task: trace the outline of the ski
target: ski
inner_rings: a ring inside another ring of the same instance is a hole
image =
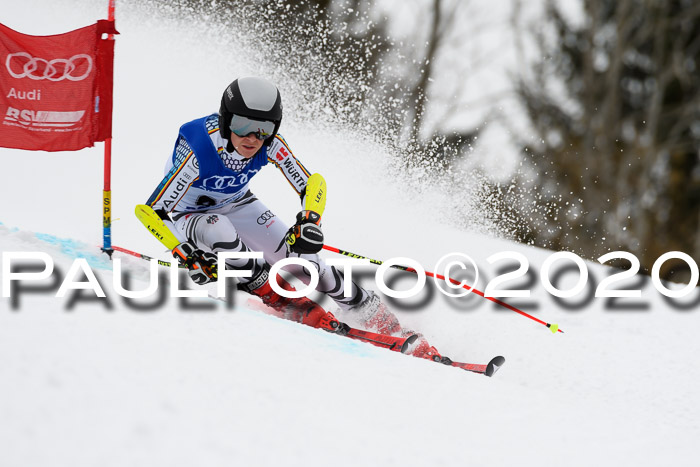
[[[327,330],[334,334],[367,343],[382,348],[423,359],[424,357],[411,354],[412,350],[411,345],[421,337],[417,334],[408,334],[402,337],[382,334],[350,327],[345,323],[337,321],[337,327],[333,330]],[[505,358],[501,356],[494,357],[488,364],[478,364],[455,362],[446,357],[436,356],[436,359],[428,358],[426,359],[490,377],[504,364]],[[257,300],[249,299],[247,305],[249,309],[260,311],[268,314],[277,315],[272,309]]]
[[[505,362],[505,358],[501,356],[497,356],[490,360],[489,364],[478,364],[455,362],[451,362],[451,366],[463,369],[472,372],[482,374],[489,377],[493,376],[500,368]]]
[[[346,328],[348,332],[338,333],[340,335],[364,342],[383,348],[398,352],[405,353],[409,346],[417,339],[418,335],[411,335],[407,337],[397,337],[375,333],[354,328],[348,327]]]
[[[341,329],[344,330],[336,333],[340,335],[344,336],[394,351],[406,354],[409,346],[420,337],[416,334],[405,337],[396,337],[353,328],[341,323]],[[450,360],[443,357],[439,360],[432,360],[440,363],[446,363],[450,366],[491,377],[496,373],[505,362],[505,358],[501,356],[497,356],[492,359],[486,364],[479,364],[456,362]]]
[[[404,337],[396,337],[353,328],[346,324],[338,321],[338,328],[334,331],[328,331],[337,335],[364,342],[393,351],[405,353],[411,344],[419,337],[415,335],[411,335]],[[258,300],[248,299],[247,308],[275,316],[279,314]]]

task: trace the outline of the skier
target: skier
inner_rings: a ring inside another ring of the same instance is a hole
[[[188,269],[189,275],[196,284],[206,284],[217,279],[217,252],[263,252],[263,259],[226,259],[226,269],[252,270],[251,276],[240,279],[237,288],[261,298],[263,303],[288,318],[310,326],[342,334],[347,326],[308,298],[286,298],[276,293],[269,284],[269,265],[289,256],[306,259],[318,269],[319,281],[317,290],[326,294],[343,310],[357,311],[367,329],[384,334],[393,334],[402,332],[399,322],[374,293],[351,283],[349,297],[345,297],[343,273],[328,265],[317,254],[323,246],[321,219],[325,205],[325,182],[319,174],[311,174],[294,155],[286,141],[278,132],[282,118],[281,96],[276,86],[264,79],[255,76],[235,79],[224,91],[219,112],[186,123],[180,129],[173,153],[166,164],[165,176],[147,202],[181,243],[172,250],[173,256]],[[249,190],[249,182],[263,167],[270,164],[277,167],[300,198],[301,206],[294,225],[289,227]],[[412,351],[412,355],[440,360],[439,353],[422,338]],[[294,265],[285,269],[307,285],[310,277],[303,267]],[[295,289],[279,276],[278,284],[287,291]],[[306,193],[311,184],[314,188],[313,193]]]

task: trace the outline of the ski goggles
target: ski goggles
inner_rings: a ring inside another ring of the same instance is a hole
[[[264,140],[272,135],[276,126],[275,122],[268,121],[256,120],[246,117],[233,114],[230,125],[230,130],[239,137],[244,137],[252,133],[258,140]]]

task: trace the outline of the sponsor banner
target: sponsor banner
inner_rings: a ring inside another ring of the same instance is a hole
[[[63,34],[48,36],[33,36],[22,34],[0,24],[0,147],[34,150],[54,151],[75,150],[91,146],[97,141],[103,141],[111,136],[112,110],[112,86],[114,41],[105,39],[107,34],[117,34],[113,21],[102,20],[92,25]]]

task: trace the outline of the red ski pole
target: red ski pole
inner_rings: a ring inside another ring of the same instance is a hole
[[[462,285],[462,288],[469,289],[476,294],[510,310],[515,312],[547,327],[554,333],[558,332],[565,333],[558,326],[558,324],[551,324],[541,320],[505,302],[493,297],[486,297],[483,292],[474,288],[470,288],[454,279],[430,272],[426,271],[427,276],[450,282],[456,285]],[[372,264],[381,265],[385,262],[336,248],[328,245],[322,247],[326,250],[346,256],[359,259],[368,259]],[[390,267],[397,269],[406,271],[416,273],[415,269],[409,267],[398,265],[393,265]]]

